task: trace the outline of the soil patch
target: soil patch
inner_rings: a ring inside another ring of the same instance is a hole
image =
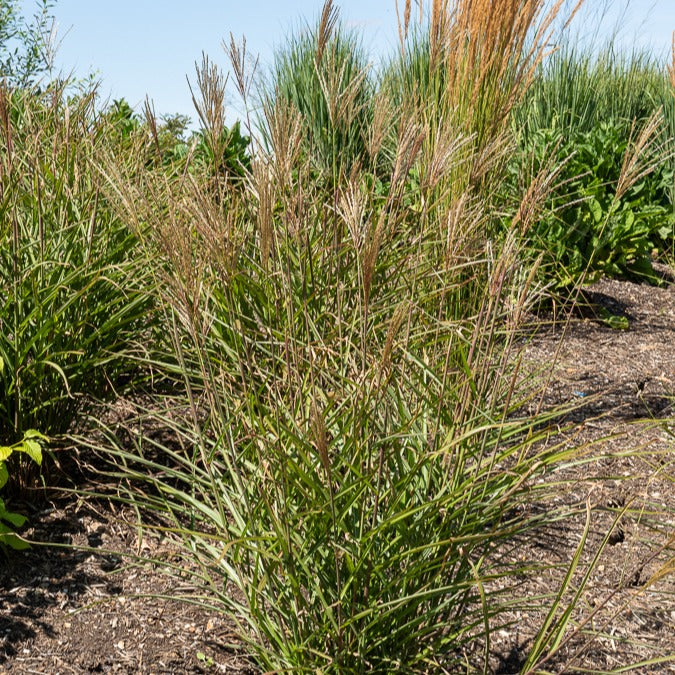
[[[0,672],[57,674],[74,673],[193,673],[208,672],[249,673],[253,671],[240,646],[235,645],[232,625],[221,615],[185,601],[195,590],[189,584],[189,570],[185,570],[184,583],[163,573],[161,567],[140,561],[129,563],[135,556],[158,559],[177,565],[183,564],[169,541],[142,537],[132,528],[133,513],[119,510],[114,504],[106,504],[102,511],[94,505],[71,501],[51,506],[33,516],[34,528],[28,534],[32,540],[51,543],[49,547],[35,547],[21,554],[13,554],[0,573]]]
[[[557,588],[580,542],[590,509],[590,527],[580,569],[605,545],[574,616],[580,626],[544,666],[553,672],[603,672],[658,658],[667,660],[642,666],[630,672],[651,673],[675,672],[675,417],[675,286],[659,288],[622,281],[604,280],[586,289],[584,296],[590,304],[572,317],[550,321],[524,348],[524,377],[548,382],[543,398],[532,403],[533,411],[567,404],[572,409],[561,421],[561,430],[547,441],[584,449],[585,457],[555,470],[543,480],[563,482],[564,487],[556,498],[556,507],[565,506],[577,514],[557,527],[550,526],[503,552],[506,563],[539,564],[541,570],[527,576],[513,593],[515,597],[535,597]],[[545,616],[538,612],[518,611],[510,617],[515,627],[495,632],[492,646],[494,673],[517,673]],[[571,587],[582,583],[578,573]]]

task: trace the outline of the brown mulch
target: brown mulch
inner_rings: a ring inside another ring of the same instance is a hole
[[[191,594],[187,573],[184,580],[168,577],[154,564],[132,561],[150,557],[181,565],[169,543],[145,535],[141,540],[132,526],[133,514],[107,503],[105,509],[71,500],[61,502],[33,515],[34,528],[27,533],[33,540],[64,545],[60,547],[37,547],[20,554],[13,554],[0,574],[0,672],[57,674],[76,673],[249,673],[253,671],[240,646],[235,645],[232,624],[220,614],[173,598],[183,598]]]
[[[591,558],[622,507],[628,506],[590,580],[577,619],[592,615],[588,623],[544,666],[552,672],[577,672],[586,667],[600,672],[659,656],[675,655],[675,583],[673,566],[675,521],[674,397],[675,393],[675,285],[659,288],[622,281],[603,280],[586,291],[587,300],[629,320],[627,331],[610,328],[592,309],[571,317],[558,317],[529,340],[524,348],[523,366],[532,378],[551,378],[541,408],[568,402],[572,407],[553,442],[585,447],[595,461],[567,465],[546,479],[567,481],[558,502],[578,511],[578,516],[503,551],[505,559],[541,563],[541,570],[524,579],[517,592],[522,598],[551,590],[561,579],[561,569],[549,565],[569,562],[582,534],[587,501],[593,508],[585,560]],[[31,540],[56,544],[10,555],[0,569],[0,673],[241,673],[256,672],[234,637],[233,625],[223,614],[173,599],[190,594],[189,575],[182,579],[165,575],[160,566],[134,561],[134,556],[172,559],[174,552],[169,541],[137,536],[132,514],[108,503],[83,502],[72,498],[55,501],[30,517],[34,526],[24,534]],[[514,610],[513,626],[496,631],[491,646],[493,673],[518,673],[543,616],[536,611]],[[675,673],[674,662],[648,666],[632,672]],[[584,650],[591,628],[603,635]],[[652,578],[670,562],[670,575]]]
[[[570,409],[548,442],[583,450],[580,458],[550,472],[543,480],[562,483],[554,507],[566,506],[577,515],[513,545],[513,550],[504,552],[505,562],[541,566],[541,571],[529,574],[514,592],[514,597],[531,597],[557,590],[584,532],[587,505],[591,510],[589,531],[580,569],[600,550],[601,556],[589,580],[574,619],[585,624],[573,633],[543,667],[552,672],[604,672],[661,657],[669,660],[629,670],[636,673],[675,673],[675,394],[675,284],[660,288],[623,281],[604,280],[584,290],[585,307],[548,323],[524,346],[523,370],[532,381],[548,383],[542,399],[532,402],[532,412],[566,404]],[[515,626],[495,633],[492,646],[494,673],[518,673],[544,617],[539,611],[515,611],[511,617]],[[627,330],[612,328],[606,321],[608,314],[627,320]],[[573,587],[582,580],[578,572]]]

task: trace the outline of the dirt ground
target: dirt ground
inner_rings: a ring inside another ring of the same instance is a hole
[[[558,563],[571,559],[585,525],[584,503],[594,506],[584,559],[591,558],[623,507],[629,508],[613,530],[579,607],[579,618],[588,620],[544,667],[553,672],[604,671],[658,656],[675,657],[675,435],[673,402],[675,390],[675,285],[659,288],[607,279],[589,288],[587,295],[597,308],[564,322],[562,316],[538,332],[525,348],[523,364],[536,376],[551,376],[543,407],[567,402],[579,404],[567,417],[569,425],[555,441],[584,446],[599,461],[571,466],[545,479],[569,481],[558,499],[580,513],[559,528],[553,527],[503,553],[506,559]],[[189,577],[172,579],[150,564],[130,563],[124,554],[172,558],[173,552],[165,541],[138,537],[131,513],[110,505],[60,497],[30,517],[35,526],[24,534],[31,540],[53,544],[10,555],[0,570],[0,673],[243,673],[256,672],[241,646],[236,643],[232,624],[222,615],[172,598],[190,595]],[[518,673],[543,615],[514,610],[512,627],[496,631],[490,648],[492,673]],[[541,572],[529,576],[516,591],[524,598],[550,589],[560,581],[560,572],[543,566]],[[626,330],[616,330],[598,318],[598,307],[628,321]],[[631,672],[675,673],[675,660],[638,668]],[[590,635],[603,634],[588,645]]]
[[[580,463],[552,472],[542,480],[560,481],[564,486],[557,498],[557,506],[565,505],[579,514],[522,541],[514,542],[512,551],[504,551],[506,561],[540,561],[542,573],[529,575],[517,590],[519,597],[531,597],[559,588],[562,571],[546,569],[548,563],[568,565],[581,539],[586,520],[586,504],[592,509],[589,532],[580,568],[597,554],[605,537],[607,541],[574,618],[585,623],[543,667],[554,672],[605,672],[659,657],[664,661],[627,670],[636,673],[675,673],[675,361],[675,285],[659,288],[622,281],[604,280],[588,288],[585,295],[594,308],[578,312],[567,325],[563,317],[538,332],[524,349],[524,371],[550,380],[543,402],[533,402],[532,408],[568,404],[574,406],[564,420],[565,429],[549,441],[585,450]],[[518,673],[532,643],[533,629],[542,625],[544,615],[520,611],[513,614],[514,628],[496,633],[492,645],[494,673]],[[607,322],[608,316],[623,317],[624,330],[610,327]]]

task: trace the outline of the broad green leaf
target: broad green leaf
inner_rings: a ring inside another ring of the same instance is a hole
[[[603,213],[601,204],[594,198],[589,201],[589,207],[591,211],[593,218],[596,223],[601,223]]]
[[[0,462],[3,462],[13,454],[14,448],[9,446],[0,446]]]
[[[627,317],[618,315],[612,315],[604,319],[604,323],[610,327],[616,330],[628,330],[630,327],[629,321]]]
[[[6,484],[9,478],[8,470],[4,461],[0,463],[0,490]],[[4,508],[4,504],[0,498],[0,513]]]
[[[26,523],[27,519],[26,517],[20,514],[11,512],[5,512],[0,514],[3,520],[8,522],[16,528],[22,527]]]
[[[2,533],[3,528],[0,523],[0,545],[4,545],[8,546],[14,550],[25,550],[30,548],[30,544],[26,542],[10,531]]]
[[[18,450],[27,454],[40,466],[42,462],[42,451],[40,446],[38,442],[29,438],[25,439],[17,449]]]
[[[664,239],[669,238],[667,237],[672,236],[673,232],[673,226],[671,225],[666,225],[661,227],[657,230],[657,231],[660,237]]]
[[[46,442],[50,441],[48,437],[40,432],[34,429],[28,429],[24,434],[24,439],[31,439],[35,438]]]

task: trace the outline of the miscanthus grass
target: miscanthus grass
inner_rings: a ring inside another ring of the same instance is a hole
[[[0,82],[0,334],[0,356],[5,366],[0,377],[0,445],[9,445],[21,439],[25,431],[36,428],[54,438],[67,432],[87,397],[106,398],[142,376],[133,356],[143,353],[153,329],[152,301],[145,282],[150,280],[145,263],[135,256],[136,237],[111,209],[102,192],[102,179],[92,167],[103,145],[109,150],[112,125],[95,108],[95,90],[75,96],[66,93],[66,83],[54,83],[42,91],[14,88]]]
[[[243,180],[218,171],[218,159],[180,172],[148,171],[109,159],[98,164],[108,198],[147,250],[171,352],[152,366],[173,380],[180,394],[137,409],[135,418],[114,428],[101,423],[97,440],[81,441],[105,452],[122,496],[139,508],[144,526],[174,535],[192,561],[202,600],[230,614],[260,669],[276,672],[452,672],[489,669],[491,634],[507,626],[519,575],[537,569],[534,563],[496,565],[498,548],[537,526],[573,515],[550,500],[556,487],[538,477],[565,462],[582,461],[587,450],[553,442],[546,414],[524,415],[521,405],[528,394],[519,385],[518,331],[537,293],[535,265],[525,264],[520,245],[551,185],[552,166],[538,175],[511,214],[513,226],[503,237],[495,237],[495,195],[500,189],[500,170],[511,147],[507,132],[508,113],[525,90],[545,48],[545,38],[560,3],[545,11],[543,2],[481,2],[433,3],[419,43],[429,54],[416,56],[439,91],[427,108],[410,72],[372,93],[356,45],[340,32],[332,2],[326,2],[318,29],[292,41],[277,62],[274,86],[266,90],[260,129],[250,128],[255,150]],[[537,599],[545,618],[525,667],[534,672],[555,655],[572,622],[567,593],[586,541],[587,526],[559,593]],[[222,76],[206,60],[199,71],[197,99],[206,138],[219,139],[225,92]],[[251,87],[240,49],[230,44],[236,83],[245,99]],[[412,13],[409,3],[402,9],[402,52]],[[159,436],[146,430],[159,423],[164,431]]]

